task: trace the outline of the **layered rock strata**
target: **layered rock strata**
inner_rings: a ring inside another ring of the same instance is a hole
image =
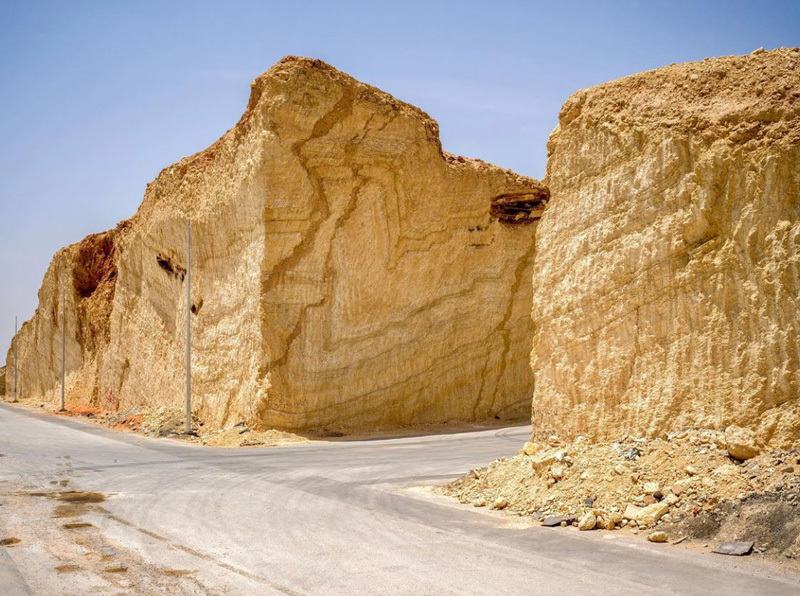
[[[595,439],[650,435],[694,427],[726,428],[730,423],[749,428],[765,443],[785,447],[800,439],[800,50],[783,49],[666,67],[577,92],[565,104],[549,143],[547,182],[553,198],[538,227],[533,306],[536,327],[532,357],[536,385],[533,406],[535,435],[585,436]]]
[[[462,420],[527,418],[534,381],[529,366],[531,284],[536,223],[550,194],[541,183],[480,161],[452,156],[441,151],[437,123],[423,112],[318,61],[287,57],[253,82],[247,110],[237,125],[209,148],[166,169],[149,186],[137,215],[116,230],[59,251],[45,277],[36,314],[18,334],[21,381],[28,394],[55,399],[60,383],[60,288],[66,288],[68,402],[88,401],[113,410],[139,404],[178,406],[183,400],[185,315],[191,309],[194,402],[201,417],[216,427],[244,420],[256,426],[296,430],[350,431]],[[192,303],[186,304],[185,221],[192,220]]]

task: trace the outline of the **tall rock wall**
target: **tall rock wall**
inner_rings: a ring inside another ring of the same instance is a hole
[[[110,321],[116,281],[115,242],[128,223],[123,221],[115,230],[89,236],[80,242],[62,249],[55,255],[46,273],[38,295],[39,303],[34,317],[23,324],[8,350],[6,360],[7,382],[3,393],[13,397],[15,377],[20,398],[30,397],[54,401],[60,398],[62,339],[64,343],[64,351],[69,390],[80,403],[100,403],[98,377],[107,353],[106,348],[110,338]],[[18,351],[18,367],[16,377],[14,373],[14,341]]]
[[[527,418],[534,380],[529,367],[531,284],[536,223],[550,194],[540,183],[488,164],[442,153],[436,123],[423,112],[318,61],[288,57],[253,82],[249,104],[240,122],[207,150],[167,168],[150,184],[138,213],[117,230],[58,252],[45,278],[36,315],[19,333],[20,369],[28,394],[55,398],[59,376],[59,288],[66,287],[68,399],[119,409],[138,404],[179,406],[183,400],[185,314],[192,309],[193,400],[201,416],[217,427],[245,420],[256,425],[295,430],[359,430],[459,420]],[[185,304],[185,220],[192,219],[192,303]],[[100,264],[100,283],[76,281],[82,260]]]
[[[782,49],[662,68],[577,92],[565,103],[550,141],[547,180],[553,198],[537,229],[537,259],[534,271],[533,318],[536,326],[532,359],[536,383],[533,411],[535,433],[606,438],[655,434],[688,427],[723,427],[731,423],[755,429],[762,440],[782,447],[800,439],[800,51]]]

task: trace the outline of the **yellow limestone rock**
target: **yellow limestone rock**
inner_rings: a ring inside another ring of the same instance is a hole
[[[519,453],[530,456],[536,455],[542,448],[540,444],[531,442],[526,442],[523,446]]]
[[[593,512],[589,511],[582,516],[578,522],[578,529],[582,531],[592,530],[596,528],[597,523],[597,519]]]
[[[664,502],[657,502],[650,505],[646,506],[635,512],[634,516],[632,519],[641,525],[648,526],[648,527],[653,525],[662,517],[669,512],[669,505]]]
[[[651,542],[659,543],[663,543],[668,540],[668,536],[665,532],[661,531],[656,531],[647,535],[646,539]]]
[[[754,431],[762,442],[784,448],[800,440],[800,145],[800,52],[785,48],[753,55],[727,57],[657,69],[577,92],[566,101],[549,142],[547,179],[553,197],[538,226],[532,319],[536,322],[532,356],[535,378],[533,441],[553,432],[596,439],[649,435],[695,427],[722,429],[732,423]]]
[[[249,104],[239,123],[206,150],[165,169],[149,187],[135,217],[116,230],[59,251],[44,279],[38,310],[18,335],[21,381],[27,393],[56,400],[59,384],[59,292],[67,287],[67,399],[117,409],[139,404],[179,406],[183,403],[185,314],[191,308],[193,359],[193,404],[207,424],[220,426],[244,420],[256,426],[296,430],[355,431],[462,420],[527,418],[534,380],[529,365],[531,283],[535,227],[550,193],[541,183],[480,161],[443,153],[436,123],[425,113],[316,60],[287,57],[253,82]],[[185,302],[185,223],[192,219],[192,304]]]
[[[728,453],[733,457],[739,460],[746,460],[756,457],[760,452],[754,433],[751,430],[732,425],[725,429],[725,442]]]

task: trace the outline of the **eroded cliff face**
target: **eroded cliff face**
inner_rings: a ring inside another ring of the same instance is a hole
[[[70,390],[83,403],[97,403],[100,398],[98,376],[103,364],[110,335],[110,318],[116,285],[115,242],[128,223],[123,221],[115,230],[89,236],[80,242],[60,250],[54,257],[45,275],[39,294],[39,303],[33,318],[23,324],[15,339],[19,353],[17,380],[20,397],[33,397],[54,401],[60,398],[62,324],[64,329],[66,369],[69,373]],[[10,396],[14,393],[14,342],[6,356],[8,380],[3,393]]]
[[[534,271],[533,319],[536,325],[532,358],[536,385],[533,409],[535,434],[584,435],[594,439],[649,435],[693,427],[722,428],[731,423],[754,429],[762,441],[783,447],[800,440],[800,88],[800,50],[782,49],[662,68],[577,92],[565,103],[550,142],[547,180],[553,198],[537,229],[537,259]]]
[[[240,122],[209,149],[167,168],[150,184],[138,213],[120,229],[58,252],[45,278],[36,315],[19,333],[21,383],[29,395],[56,397],[59,375],[58,288],[67,285],[67,339],[68,401],[91,401],[105,408],[122,408],[138,404],[179,406],[183,398],[184,319],[187,307],[192,311],[194,405],[208,423],[219,426],[244,420],[255,425],[293,430],[358,430],[486,418],[518,419],[528,417],[533,379],[529,366],[531,284],[536,223],[550,194],[540,183],[485,163],[442,153],[436,123],[423,112],[318,61],[288,57],[253,82],[249,105]],[[192,304],[185,304],[185,221],[192,219]]]

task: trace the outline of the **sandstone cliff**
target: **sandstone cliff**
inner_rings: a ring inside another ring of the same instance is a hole
[[[220,426],[244,420],[257,426],[297,430],[352,430],[489,418],[518,419],[528,417],[533,381],[529,365],[531,284],[536,222],[549,196],[542,184],[488,164],[442,153],[435,121],[421,111],[315,60],[287,57],[253,82],[249,104],[239,123],[208,149],[167,168],[149,185],[138,213],[121,227],[59,251],[44,279],[38,311],[18,334],[21,381],[27,395],[56,400],[60,372],[60,288],[66,288],[68,403],[87,402],[113,409],[139,404],[180,406],[183,398],[184,316],[191,308],[194,358],[193,396],[196,409],[209,424]],[[185,221],[192,219],[192,305],[185,304]]]
[[[577,92],[565,104],[549,143],[547,183],[553,198],[538,227],[532,315],[536,324],[532,360],[536,385],[533,409],[535,434],[585,435],[595,439],[657,434],[689,427],[721,428],[733,423],[754,429],[762,441],[785,447],[800,437],[800,50],[783,49],[666,67]]]

